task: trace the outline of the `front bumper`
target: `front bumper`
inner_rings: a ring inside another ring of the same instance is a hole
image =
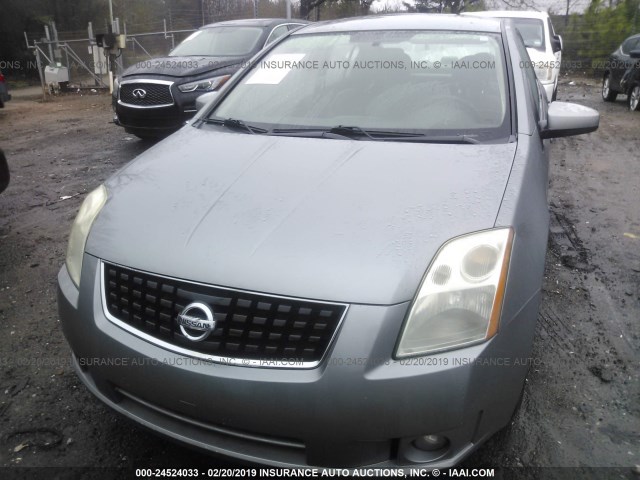
[[[114,123],[122,127],[129,133],[138,134],[146,136],[166,136],[176,131],[186,124],[196,113],[195,99],[202,93],[181,93],[177,88],[172,87],[174,101],[173,105],[160,107],[139,108],[120,103],[116,97],[112,96],[112,105],[114,112]]]
[[[209,363],[175,354],[128,333],[108,320],[102,310],[99,259],[85,254],[80,292],[72,283],[64,266],[59,273],[58,303],[63,330],[73,352],[77,373],[93,394],[115,410],[159,434],[206,451],[243,461],[282,467],[316,466],[325,467],[376,466],[445,468],[457,464],[489,436],[507,424],[518,401],[528,366],[524,360],[530,354],[539,296],[532,298],[492,341],[472,347],[401,362],[392,360],[393,348],[409,303],[389,306],[351,305],[339,332],[321,366],[311,369],[253,368]],[[434,452],[423,452],[412,445],[413,438],[432,434],[445,435],[450,442],[447,448]]]
[[[186,124],[196,113],[195,107],[184,109],[176,105],[169,107],[165,107],[154,109],[136,109],[117,104],[115,108],[114,123],[122,127],[129,133],[153,136],[166,136],[176,131]]]

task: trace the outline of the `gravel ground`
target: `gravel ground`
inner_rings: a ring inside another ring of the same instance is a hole
[[[612,105],[601,102],[597,80],[576,78],[570,86],[568,77],[559,87],[559,100],[573,101],[597,108],[601,113],[601,129],[590,135],[553,141],[549,200],[552,220],[543,296],[533,360],[522,404],[511,425],[491,439],[466,462],[464,467],[620,467],[615,478],[634,477],[633,469],[640,463],[640,361],[640,113],[628,111],[623,97]],[[69,350],[59,326],[55,293],[57,272],[64,260],[68,232],[84,195],[149,146],[111,123],[110,96],[97,94],[68,94],[44,103],[32,91],[14,91],[14,98],[0,113],[0,146],[8,156],[12,177],[10,186],[0,197],[0,325],[4,333],[0,338],[0,467],[0,477],[6,474],[20,475],[20,466],[99,467],[191,467],[220,466],[224,463],[155,437],[111,412],[88,393],[69,366]],[[537,478],[542,470],[521,469],[520,477]],[[552,476],[563,477],[567,471],[547,468]],[[600,479],[608,471],[589,470],[588,474]]]

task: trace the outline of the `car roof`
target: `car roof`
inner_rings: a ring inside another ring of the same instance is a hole
[[[497,18],[532,18],[545,20],[548,18],[548,14],[546,12],[532,11],[506,10],[492,10],[490,11],[465,12],[461,15],[470,16],[477,16]]]
[[[285,23],[307,24],[310,21],[297,19],[275,18],[253,18],[249,19],[244,19],[224,21],[208,24],[200,28],[208,28],[224,26],[248,26],[267,27],[274,26]]]
[[[451,14],[432,14],[411,13],[407,14],[373,15],[362,17],[349,18],[311,24],[294,32],[294,35],[299,34],[357,31],[396,30],[441,30],[470,31],[488,33],[496,33],[501,32],[500,21],[496,19],[487,19],[469,16],[463,16]]]

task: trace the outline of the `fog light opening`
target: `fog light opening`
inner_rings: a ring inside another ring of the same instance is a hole
[[[449,443],[447,437],[439,435],[426,435],[417,438],[412,442],[413,446],[421,451],[430,452],[441,450],[447,447]]]

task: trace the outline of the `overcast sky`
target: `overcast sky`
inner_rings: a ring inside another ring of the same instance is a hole
[[[566,0],[525,0],[527,4],[534,5],[538,11],[548,11],[550,7],[554,13],[560,14],[565,12],[566,6]],[[376,0],[373,4],[373,10],[380,10],[384,5],[395,6],[402,6],[403,2],[402,0]],[[589,5],[589,0],[571,0],[571,13],[577,13],[582,11]],[[506,5],[500,0],[485,0],[485,3],[492,9],[507,9]],[[407,0],[410,4],[413,0]]]

